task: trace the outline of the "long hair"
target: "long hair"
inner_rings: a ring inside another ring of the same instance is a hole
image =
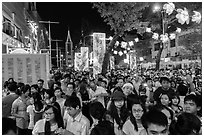
[[[110,114],[111,116],[116,122],[119,126],[120,129],[122,129],[122,127],[126,120],[129,115],[129,112],[127,108],[126,107],[125,102],[124,104],[121,108],[120,111],[120,115],[119,117],[118,112],[116,106],[114,104],[114,99],[111,103],[110,108]]]
[[[45,107],[45,111],[51,108],[52,108],[53,112],[55,116],[54,117],[56,123],[57,123],[59,129],[60,127],[64,128],[63,121],[63,117],[62,119],[61,113],[56,106],[52,105],[48,105]],[[46,121],[44,129],[45,133],[45,135],[50,135],[51,133],[51,126],[49,121]]]
[[[137,132],[138,130],[138,128],[136,120],[132,113],[131,112],[130,117],[130,121],[134,126],[134,128]],[[147,113],[146,112],[146,109],[144,105],[140,102],[138,101],[134,101],[136,102],[133,102],[131,106],[135,105],[133,104],[137,104],[141,105],[141,106],[143,110],[143,114]],[[132,112],[132,110],[130,111]]]

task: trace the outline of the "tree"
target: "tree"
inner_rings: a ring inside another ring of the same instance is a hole
[[[101,17],[103,17],[105,22],[107,22],[107,24],[111,26],[111,30],[115,31],[114,32],[114,34],[113,38],[108,45],[106,51],[103,62],[102,69],[102,74],[106,74],[111,51],[113,48],[115,43],[119,37],[123,36],[124,32],[126,31],[130,31],[136,29],[138,30],[138,33],[143,33],[141,28],[144,28],[148,26],[149,22],[141,22],[142,15],[143,11],[150,5],[148,3],[140,2],[112,2],[104,3],[100,2],[98,3],[93,3],[93,7],[98,9],[99,14],[100,12]]]
[[[162,5],[162,9],[161,10],[158,6],[157,9],[157,14],[154,14],[161,20],[159,20],[155,17],[154,19],[152,16],[150,23],[151,21],[151,27],[154,32],[158,32],[156,33],[154,33],[153,38],[157,40],[160,40],[161,44],[156,59],[156,70],[158,70],[160,65],[160,60],[162,52],[164,48],[164,46],[169,40],[170,39],[174,39],[176,34],[175,33],[178,33],[178,29],[179,27],[183,28],[179,30],[186,30],[190,28],[194,28],[194,30],[196,26],[194,22],[198,23],[199,24],[201,20],[201,14],[198,12],[202,9],[202,5],[201,3],[197,3],[193,2],[195,3],[174,3],[178,6],[177,7],[172,3],[159,3]],[[184,50],[188,53],[189,53],[190,50]],[[197,11],[193,11],[196,9]],[[160,36],[159,38],[159,34],[161,34]],[[188,7],[189,9],[185,8]],[[162,33],[161,31],[162,29]]]

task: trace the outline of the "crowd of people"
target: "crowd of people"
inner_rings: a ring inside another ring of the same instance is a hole
[[[153,70],[138,71],[136,70],[132,71],[127,69],[110,70],[106,75],[99,74],[94,76],[89,72],[79,72],[73,71],[69,72],[51,71],[47,85],[44,84],[44,80],[40,79],[32,85],[16,81],[12,78],[5,82],[3,87],[2,110],[2,134],[33,135],[103,135],[157,135],[161,134],[166,135],[202,135],[202,91],[202,83],[201,79],[202,75],[200,68],[190,68],[188,69],[164,70],[157,71]]]

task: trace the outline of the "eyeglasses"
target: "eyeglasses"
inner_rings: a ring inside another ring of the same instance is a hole
[[[55,113],[51,112],[48,112],[50,113],[45,112],[45,115],[49,115],[49,116]]]
[[[133,109],[133,111],[132,109],[133,113],[142,113],[144,111],[142,109],[138,109],[138,110]]]

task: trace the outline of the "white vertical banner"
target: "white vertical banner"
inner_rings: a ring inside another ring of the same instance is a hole
[[[102,67],[105,51],[106,53],[106,43],[105,39],[106,37],[105,33],[93,33],[93,61],[94,59],[93,66],[93,72],[94,78],[96,74],[101,73],[102,69]]]
[[[89,69],[89,48],[87,47],[81,47],[81,64],[82,62],[80,70],[84,71],[88,71]]]
[[[110,69],[115,69],[115,62],[114,64],[115,60],[114,56],[110,56]]]
[[[75,53],[74,67],[75,71],[80,71],[80,67],[82,63],[81,62],[81,53]]]
[[[137,68],[136,59],[136,55],[134,54],[130,54],[129,58],[130,56],[130,69],[132,70]]]

